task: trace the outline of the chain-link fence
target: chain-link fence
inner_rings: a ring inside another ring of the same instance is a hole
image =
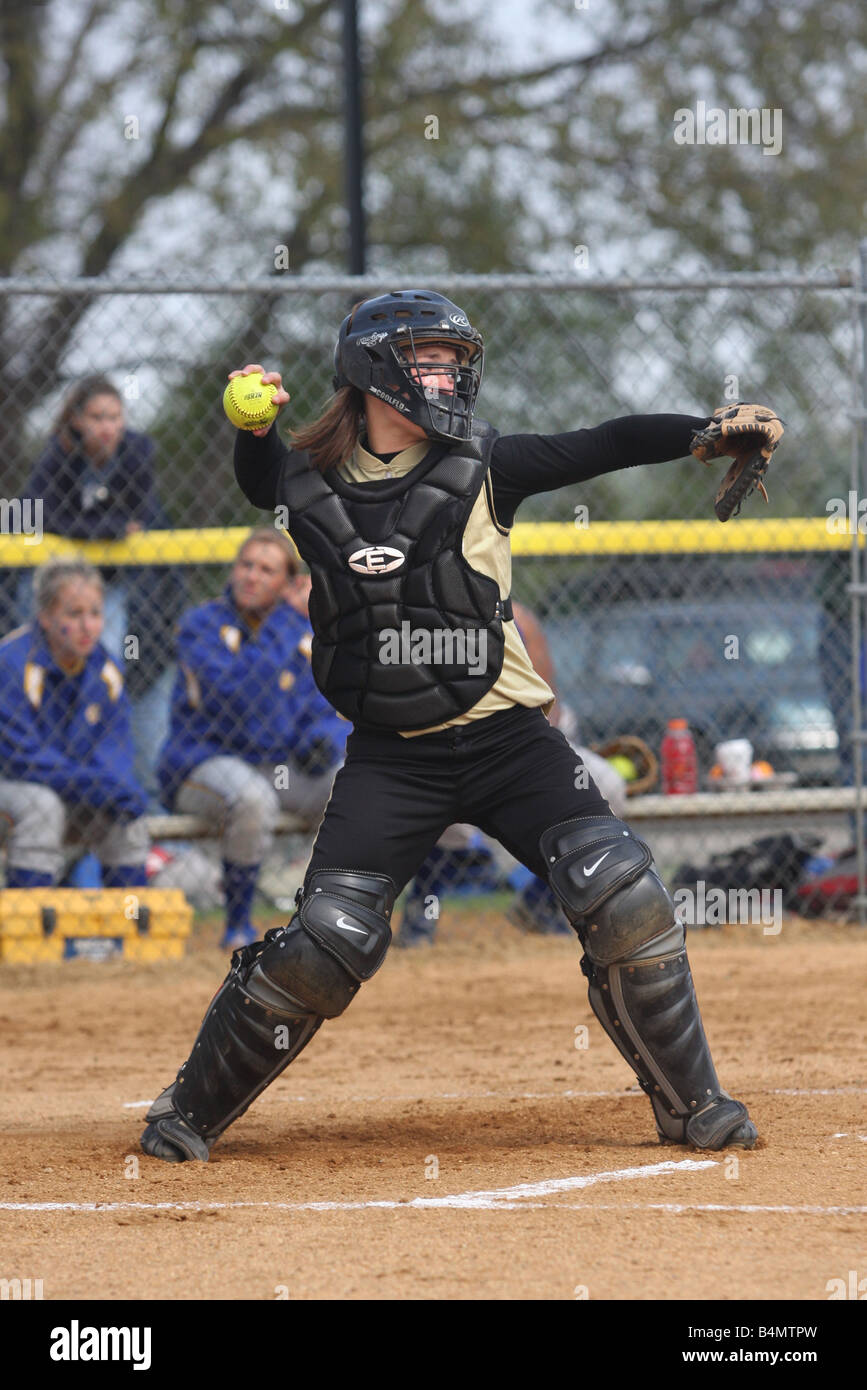
[[[8,822],[6,884],[55,883],[84,847],[96,852],[104,882],[119,882],[147,853],[145,809],[160,850],[147,861],[156,881],[183,883],[201,905],[226,905],[229,936],[243,937],[257,890],[285,907],[295,890],[348,730],[317,692],[310,674],[305,580],[275,540],[274,517],[249,505],[232,476],[233,431],[220,409],[227,371],[254,361],[282,371],[296,425],[314,418],[330,395],[336,327],[352,302],[390,287],[359,280],[298,281],[288,278],[231,287],[84,282],[60,285],[0,284],[0,336],[6,360],[0,594],[3,632],[31,624],[3,644],[0,814]],[[591,764],[612,805],[646,833],[669,882],[714,882],[726,889],[781,888],[787,909],[822,910],[836,872],[836,904],[854,912],[858,856],[832,858],[855,840],[853,814],[860,778],[860,640],[858,519],[863,471],[863,302],[857,270],[812,277],[722,277],[711,282],[586,282],[462,276],[431,285],[460,303],[486,336],[486,373],[477,412],[504,434],[568,432],[634,413],[706,414],[737,398],[772,403],[788,430],[769,477],[770,513],[753,497],[744,517],[723,527],[712,518],[712,498],[726,462],[707,470],[692,458],[611,472],[527,500],[513,535],[513,594],[528,650],[559,696],[552,716],[577,748],[602,749],[607,765]],[[468,827],[449,831],[411,890],[408,912],[419,936],[435,930],[441,901],[482,892],[530,931],[566,927],[543,886]],[[661,747],[670,719],[685,719],[695,748],[694,799],[662,802]],[[44,560],[56,552],[82,554],[101,571],[103,594],[79,574],[46,589]],[[100,662],[107,653],[126,682],[122,696]],[[251,526],[270,528],[264,536],[238,551]],[[71,394],[88,378],[102,378],[78,401]],[[295,838],[272,847],[291,817]]]

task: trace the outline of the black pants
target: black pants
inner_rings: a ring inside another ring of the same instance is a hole
[[[539,838],[545,830],[576,815],[612,815],[610,808],[565,737],[550,725],[540,709],[516,707],[458,727],[406,740],[398,734],[358,728],[348,737],[346,762],[337,774],[306,875],[325,869],[351,869],[387,875],[401,892],[448,825],[467,821],[498,840],[510,853],[547,882],[546,867],[539,853]]]

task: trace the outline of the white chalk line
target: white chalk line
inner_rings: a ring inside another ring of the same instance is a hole
[[[850,1137],[858,1140],[862,1142],[867,1142],[867,1134],[852,1134],[848,1132],[837,1132],[830,1137],[835,1138]]]
[[[40,1203],[0,1202],[0,1210],[27,1211],[111,1212],[129,1210],[209,1210],[251,1208],[297,1211],[344,1211],[368,1209],[423,1209],[446,1208],[475,1209],[524,1209],[524,1200],[593,1186],[604,1183],[645,1179],[663,1174],[698,1171],[719,1166],[719,1160],[668,1160],[655,1164],[520,1184],[500,1189],[478,1190],[440,1197],[415,1198],[405,1202],[389,1199],[349,1202],[313,1202],[291,1203],[268,1201],[137,1203],[133,1202],[95,1203],[54,1202]]]
[[[591,1091],[566,1089],[555,1092],[528,1092],[520,1093],[492,1090],[413,1094],[406,1093],[354,1095],[338,1100],[332,1097],[335,1104],[376,1102],[381,1103],[500,1098],[511,1099],[611,1098],[618,1099],[643,1096],[643,1092],[638,1088],[614,1091]],[[759,1089],[749,1088],[753,1095],[781,1095],[802,1097],[867,1094],[867,1087],[846,1086],[831,1088],[794,1089],[786,1088]],[[323,1096],[288,1095],[271,1095],[268,1100],[295,1103],[311,1103],[323,1100]],[[122,1103],[124,1108],[148,1108],[154,1103],[153,1099]]]
[[[776,1088],[758,1093],[796,1096],[807,1096],[846,1095],[867,1094],[867,1087],[849,1086],[841,1086],[843,1087],[807,1089]]]
[[[700,1212],[727,1212],[749,1214],[767,1213],[772,1214],[837,1215],[867,1214],[867,1206],[843,1207],[839,1206],[790,1205],[653,1203],[595,1204],[549,1203],[544,1206],[575,1210],[629,1210],[659,1211],[675,1213],[695,1211]]]
[[[466,1193],[454,1198],[415,1198],[412,1205],[425,1206],[453,1205],[465,1207],[543,1196],[565,1191],[585,1188],[601,1183],[647,1178],[666,1173],[692,1171],[716,1167],[718,1160],[668,1160],[655,1164],[559,1179],[552,1179],[520,1184],[509,1188]]]
[[[478,1203],[466,1204],[461,1208],[497,1211],[561,1210],[582,1211],[624,1211],[628,1210],[677,1214],[693,1212],[748,1214],[835,1216],[867,1215],[867,1206],[840,1206],[685,1203],[586,1203],[517,1201],[497,1201],[484,1204]],[[202,1211],[259,1208],[296,1211],[344,1211],[377,1208],[393,1209],[455,1206],[452,1199],[415,1199],[407,1202],[379,1201],[352,1203],[300,1203],[254,1202],[118,1203],[108,1204],[88,1203],[0,1204],[0,1209],[7,1210],[105,1213],[136,1210],[149,1211],[172,1210],[179,1211]]]

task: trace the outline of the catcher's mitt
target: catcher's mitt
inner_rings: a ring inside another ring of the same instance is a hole
[[[601,745],[594,745],[592,750],[604,758],[611,758],[618,755],[628,757],[636,766],[636,777],[627,783],[626,790],[627,798],[649,792],[657,783],[659,772],[659,761],[646,742],[637,736],[628,734],[616,737]]]
[[[724,521],[739,513],[743,501],[757,487],[767,502],[769,498],[762,481],[783,431],[783,425],[778,416],[767,407],[738,402],[731,406],[718,408],[713,414],[712,423],[702,430],[693,433],[691,452],[706,464],[720,456],[732,456],[734,461],[723,479],[714,501],[714,510],[719,520]]]

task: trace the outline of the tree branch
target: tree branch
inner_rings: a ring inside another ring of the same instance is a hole
[[[85,15],[71,44],[65,61],[60,70],[55,82],[45,95],[44,106],[49,113],[59,109],[63,94],[78,69],[84,45],[88,37],[95,27],[112,9],[112,0],[92,0],[91,7]]]
[[[37,146],[44,119],[36,93],[36,78],[39,49],[36,37],[40,17],[32,12],[37,7],[30,3],[11,4],[3,8],[0,18],[0,53],[7,70],[7,118],[3,131],[3,159],[9,195],[14,199],[19,193],[34,150]]]
[[[615,63],[682,29],[682,21],[670,20],[658,28],[649,30],[639,38],[623,43],[611,42],[591,54],[573,56],[547,63],[538,67],[498,74],[479,75],[473,78],[456,80],[437,87],[429,87],[423,92],[427,98],[447,97],[457,95],[487,95],[505,87],[516,85],[525,86],[570,71],[583,70],[586,74],[604,65]],[[731,9],[731,0],[711,0],[694,18],[694,23]],[[397,105],[420,95],[419,88],[406,90],[399,94]]]

